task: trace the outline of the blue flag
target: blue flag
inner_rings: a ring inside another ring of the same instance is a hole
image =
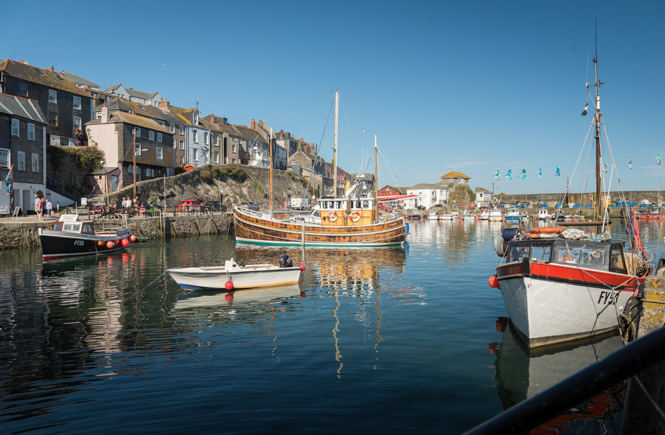
[[[501,174],[500,175],[500,170],[497,170],[494,176],[494,178],[498,180],[499,179]]]
[[[629,156],[629,160],[628,165],[629,169],[632,170],[632,158],[633,157]]]
[[[519,176],[520,179],[524,180],[526,177],[526,170],[524,169],[522,169],[521,174]]]
[[[561,175],[560,173],[560,169],[557,165],[556,168],[555,176],[559,176]]]
[[[656,162],[657,166],[661,166],[661,155],[659,152],[657,155]]]
[[[506,178],[509,180],[512,180],[512,170],[509,169],[506,174]]]
[[[538,178],[541,179],[542,179],[542,168],[539,168],[538,173]]]

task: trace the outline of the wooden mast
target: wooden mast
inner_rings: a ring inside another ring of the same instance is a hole
[[[596,141],[596,189],[597,211],[597,216],[599,220],[602,215],[601,184],[601,154],[600,131],[600,126],[601,118],[600,111],[599,88],[601,83],[598,80],[598,74],[597,59],[594,59],[596,78],[595,87],[596,85],[595,117],[596,129],[595,127]]]
[[[269,142],[268,147],[269,145],[270,165],[270,183],[269,190],[270,188],[269,199],[269,209],[272,210],[273,208],[273,166],[272,143],[272,129],[271,127],[269,138]]]
[[[334,148],[333,165],[334,169],[333,176],[333,197],[337,197],[337,156],[338,134],[338,111],[339,93],[336,89],[335,94],[335,118],[334,141]]]
[[[378,223],[379,217],[379,211],[378,204],[379,206],[378,197],[378,155],[377,138],[375,134],[375,143],[374,147],[375,155],[375,207],[375,218]]]

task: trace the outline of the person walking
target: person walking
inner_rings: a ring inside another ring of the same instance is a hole
[[[52,212],[53,206],[51,202],[47,198],[46,203],[46,214],[50,219]]]
[[[38,195],[35,195],[34,204],[34,209],[38,219],[41,220],[42,218],[42,214],[43,210],[42,207],[41,200]]]

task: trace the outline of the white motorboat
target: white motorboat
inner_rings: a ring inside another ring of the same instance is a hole
[[[494,222],[502,222],[504,218],[502,213],[500,210],[496,209],[495,210],[491,210],[489,213],[489,221]]]
[[[440,216],[439,220],[442,220],[451,221],[459,219],[459,212],[446,211]]]
[[[269,287],[289,285],[298,283],[301,271],[306,267],[302,264],[293,267],[293,261],[284,254],[280,259],[280,265],[263,264],[245,265],[241,262],[233,259],[227,260],[223,266],[175,268],[167,269],[167,271],[180,287],[187,291],[200,290],[216,290],[223,289],[228,290]]]
[[[428,216],[428,220],[433,221],[435,221],[439,220],[439,216],[436,211],[430,211],[430,212]]]
[[[551,220],[552,218],[552,214],[550,214],[547,208],[540,208],[538,212],[538,216],[537,216],[539,220]]]

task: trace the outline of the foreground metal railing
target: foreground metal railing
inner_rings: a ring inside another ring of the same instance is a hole
[[[654,331],[618,350],[603,359],[533,397],[518,404],[465,433],[471,435],[506,433],[521,433],[546,422],[584,401],[625,380],[661,361],[665,361],[665,327]]]

